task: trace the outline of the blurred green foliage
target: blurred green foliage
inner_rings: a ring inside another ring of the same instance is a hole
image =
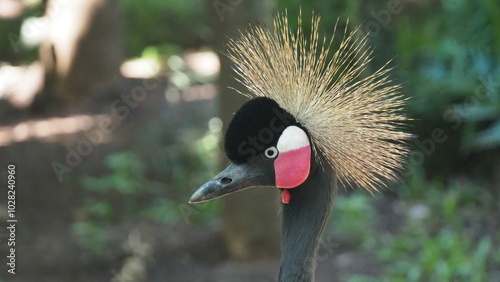
[[[73,224],[73,230],[79,238],[80,245],[94,254],[100,254],[104,247],[106,238],[104,230],[106,226],[122,217],[133,220],[140,219],[152,220],[160,222],[174,222],[176,212],[176,202],[167,199],[162,192],[163,184],[153,181],[146,177],[146,167],[140,157],[133,153],[125,152],[108,155],[104,160],[106,168],[110,170],[110,174],[99,177],[82,177],[81,184],[85,194],[78,212],[80,219]]]
[[[144,160],[136,154],[131,152],[115,153],[107,156],[104,160],[104,164],[109,173],[99,177],[86,176],[81,178],[81,187],[84,189],[80,206],[77,211],[78,219],[72,226],[73,231],[78,237],[80,246],[91,253],[99,256],[106,255],[105,248],[107,241],[106,228],[122,221],[149,221],[171,225],[183,221],[190,223],[205,222],[210,219],[218,212],[218,205],[205,205],[201,207],[194,207],[186,202],[189,191],[186,187],[186,179],[198,179],[185,170],[189,168],[182,165],[180,159],[186,161],[192,158],[194,162],[200,163],[204,171],[211,171],[213,155],[217,150],[218,140],[214,134],[207,134],[193,144],[192,153],[195,159],[186,151],[179,150],[178,159],[172,166],[167,168],[174,177],[167,185],[150,179],[147,175],[148,169]],[[179,199],[172,195],[181,190]],[[163,162],[160,167],[166,167]]]
[[[126,44],[127,56],[132,57],[139,56],[146,47],[151,46],[159,46],[167,43],[171,46],[177,46],[183,49],[204,47],[211,40],[213,31],[209,26],[207,18],[206,9],[212,8],[206,1],[198,0],[179,1],[169,0],[154,0],[145,2],[130,0],[122,1],[124,16],[124,22],[126,33]]]
[[[462,173],[475,177],[483,177],[493,173],[490,169],[499,165],[495,158],[483,157],[481,150],[487,148],[483,145],[488,142],[489,149],[497,149],[500,145],[499,139],[494,143],[495,137],[499,133],[494,124],[500,120],[500,89],[498,85],[500,79],[498,35],[500,31],[489,11],[492,5],[498,8],[499,3],[491,1],[442,1],[436,12],[431,13],[432,5],[423,7],[429,12],[418,17],[410,11],[396,28],[398,39],[397,47],[402,79],[408,81],[407,90],[413,99],[408,108],[415,119],[414,128],[420,139],[429,137],[432,130],[436,128],[442,128],[447,136],[448,140],[428,156],[424,163],[427,173],[441,177],[440,172]],[[480,162],[471,167],[466,166],[467,160],[478,156],[482,157]],[[486,154],[495,154],[498,158],[498,150],[492,150]]]
[[[360,230],[366,230],[375,221],[375,211],[371,204],[372,198],[363,193],[354,193],[347,197],[341,197],[334,202],[334,209],[333,214],[339,214],[332,222],[331,227],[332,232],[339,238],[343,240],[348,240],[356,245],[361,244],[369,238],[365,237],[370,235],[369,232],[360,232]]]
[[[485,190],[471,183],[454,183],[448,192],[442,184],[425,182],[426,193],[420,193],[421,197],[416,198],[411,195],[401,196],[401,222],[383,216],[373,204],[373,198],[367,193],[358,191],[345,195],[340,195],[335,201],[333,213],[338,215],[331,218],[330,231],[345,244],[351,245],[363,252],[374,254],[382,265],[380,276],[376,277],[376,281],[496,281],[500,278],[500,232],[493,215],[500,213],[499,196],[493,196]],[[352,282],[373,281],[374,277],[361,275],[350,275],[342,279]],[[378,222],[386,222],[391,225],[392,231],[380,229]],[[411,190],[423,190],[422,185],[417,187],[405,187]]]
[[[500,210],[498,203],[498,196],[492,195],[476,183],[460,182],[456,181],[449,186],[447,192],[443,184],[437,183],[425,183],[425,189],[428,193],[419,193],[424,196],[420,198],[411,197],[402,199],[409,207],[399,233],[395,234],[385,233],[380,236],[378,242],[371,246],[378,251],[378,255],[381,260],[388,264],[384,274],[393,281],[495,281],[500,278],[498,266],[500,265],[500,249],[499,245],[500,233],[492,215],[497,214]],[[423,190],[422,185],[416,187],[406,187],[411,190]],[[415,207],[423,209],[428,213],[415,212]]]

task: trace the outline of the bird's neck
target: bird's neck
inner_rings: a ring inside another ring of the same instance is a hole
[[[318,167],[302,185],[290,190],[291,198],[290,202],[283,205],[282,252],[279,277],[279,282],[305,282],[314,281],[314,274],[318,242],[330,212],[333,198],[332,180],[329,173]]]

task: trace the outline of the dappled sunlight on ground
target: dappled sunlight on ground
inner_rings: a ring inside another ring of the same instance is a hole
[[[83,131],[87,131],[94,127],[101,119],[108,118],[107,115],[101,114],[99,115],[78,115],[66,117],[58,117],[36,120],[26,121],[13,125],[0,127],[0,146],[7,146],[13,143],[36,139],[50,140],[57,136],[74,134]]]

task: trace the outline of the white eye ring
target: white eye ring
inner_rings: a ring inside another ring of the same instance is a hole
[[[278,155],[278,151],[276,147],[273,146],[268,148],[264,151],[264,154],[267,158],[272,159],[276,158]]]

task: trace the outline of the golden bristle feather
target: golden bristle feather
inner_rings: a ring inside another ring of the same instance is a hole
[[[331,55],[331,49],[337,26],[336,24],[332,38],[323,37],[320,41],[319,28],[320,16],[313,15],[310,36],[305,38],[300,15],[296,33],[290,31],[286,14],[276,15],[274,22],[274,32],[260,26],[255,26],[241,34],[241,38],[230,41],[227,55],[235,64],[234,69],[239,76],[238,80],[252,93],[246,96],[264,96],[272,99],[291,114],[308,130],[316,155],[322,154],[334,170],[339,181],[348,186],[359,186],[371,191],[384,184],[384,179],[395,180],[407,153],[405,142],[412,135],[400,129],[407,119],[402,111],[407,100],[400,94],[401,86],[392,84],[388,76],[390,69],[385,65],[367,77],[361,77],[372,57],[372,50],[367,47],[367,35],[360,38],[355,37],[356,30],[348,33],[346,29],[338,49]]]

